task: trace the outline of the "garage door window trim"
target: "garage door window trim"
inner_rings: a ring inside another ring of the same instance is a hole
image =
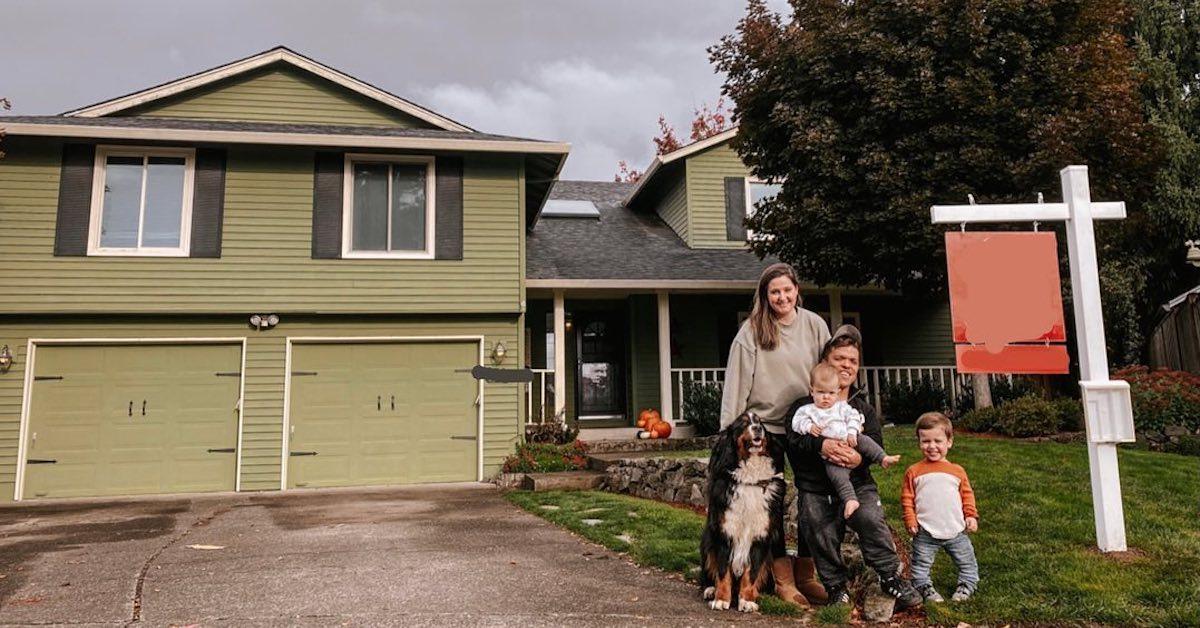
[[[349,153],[344,157],[342,257],[348,259],[435,259],[435,191],[436,185],[435,156]]]
[[[21,407],[19,418],[17,463],[13,497],[14,501],[23,501],[28,437],[37,348],[42,345],[72,346],[93,345],[153,345],[204,344],[237,345],[241,350],[241,375],[239,385],[237,407],[238,412],[235,481],[235,491],[241,491],[244,415],[245,383],[247,341],[246,337],[144,337],[122,338],[28,338],[24,363],[25,367]]]
[[[288,490],[289,455],[291,427],[291,408],[293,349],[295,344],[344,344],[367,343],[406,343],[472,342],[477,344],[477,364],[483,364],[485,339],[484,335],[447,335],[443,336],[303,336],[286,338],[285,354],[284,403],[280,458],[281,462],[280,491]],[[476,481],[483,481],[484,453],[485,380],[477,380],[477,422]]]
[[[88,256],[103,256],[188,257],[190,253],[190,234],[196,159],[195,148],[122,146],[101,145],[96,149],[89,221]]]

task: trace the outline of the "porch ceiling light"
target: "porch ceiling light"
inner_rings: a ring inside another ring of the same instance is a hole
[[[1188,247],[1186,255],[1186,261],[1190,264],[1196,267],[1200,267],[1200,246],[1200,240],[1187,240],[1184,245]]]
[[[13,355],[8,345],[6,343],[0,350],[0,373],[7,373],[13,362]]]
[[[492,362],[497,365],[502,363],[507,354],[507,348],[503,342],[496,342],[493,347],[491,354]]]
[[[564,331],[570,331],[573,327],[572,317],[569,313],[564,316]]]

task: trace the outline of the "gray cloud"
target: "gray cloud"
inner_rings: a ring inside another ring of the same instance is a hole
[[[485,131],[565,141],[574,146],[563,177],[610,180],[620,158],[643,168],[652,157],[651,141],[660,112],[684,131],[694,107],[717,99],[721,81],[708,63],[705,49],[734,28],[745,7],[741,0],[616,0],[601,2],[538,0],[519,2],[444,0],[329,2],[309,0],[272,0],[250,3],[228,0],[193,3],[131,0],[8,2],[3,6],[5,51],[0,69],[0,93],[13,101],[13,114],[49,114],[117,96],[282,44],[339,69]]]

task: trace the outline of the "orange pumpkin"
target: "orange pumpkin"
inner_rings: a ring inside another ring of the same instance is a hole
[[[657,410],[648,408],[642,410],[639,415],[636,425],[640,428],[648,430],[652,424],[662,419]]]
[[[672,429],[671,424],[665,421],[660,421],[651,428],[651,432],[654,438],[667,438],[670,436]]]

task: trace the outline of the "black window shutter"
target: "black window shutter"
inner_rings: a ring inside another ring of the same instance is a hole
[[[192,209],[190,256],[198,258],[219,258],[221,254],[221,245],[226,164],[225,151],[218,149],[197,149],[195,161],[194,189]]]
[[[312,259],[335,259],[341,257],[342,249],[344,153],[339,152],[317,152],[315,160],[313,194],[314,193],[312,227]]]
[[[87,256],[95,150],[95,146],[90,144],[66,144],[63,148],[63,152],[57,213],[54,256]]]
[[[742,177],[726,177],[724,181],[726,218],[726,233],[729,240],[743,241],[747,239],[745,220],[747,210],[746,199],[746,180]]]
[[[435,203],[435,259],[444,260],[463,260],[463,161],[461,157],[437,157],[435,167],[436,172]]]

